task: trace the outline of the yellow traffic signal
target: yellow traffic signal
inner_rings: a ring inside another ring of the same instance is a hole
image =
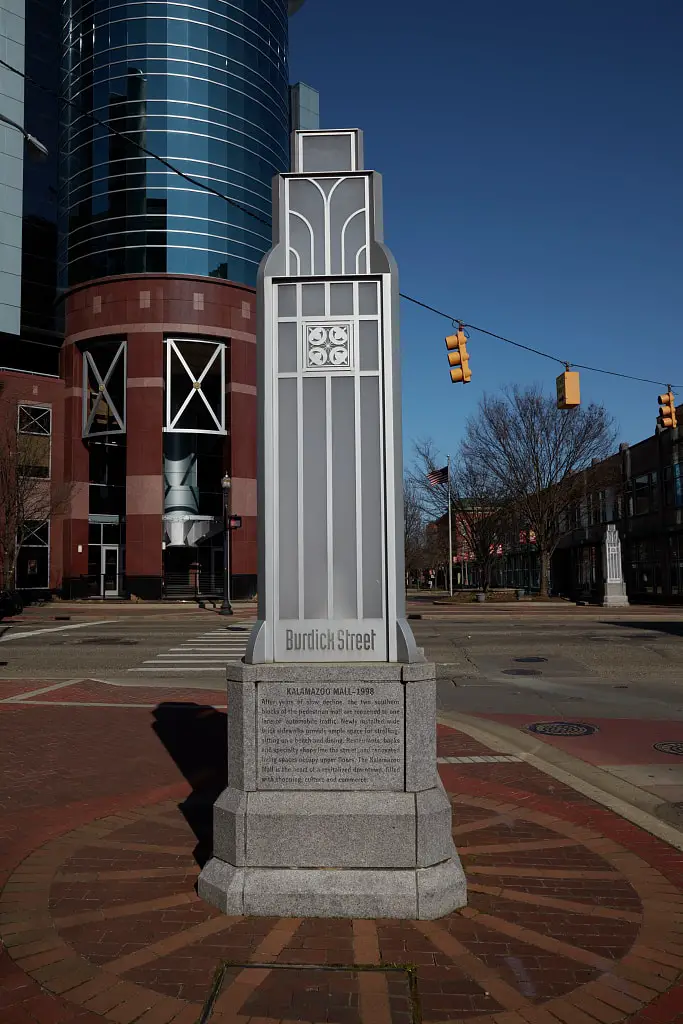
[[[571,371],[567,370],[556,378],[557,400],[557,409],[567,409],[580,405],[580,390],[579,373],[576,371]]]
[[[450,373],[452,383],[460,382],[467,383],[471,380],[472,373],[469,368],[469,358],[466,347],[467,338],[461,326],[456,334],[448,336],[445,340],[448,353],[448,361],[451,368]]]
[[[677,427],[677,418],[676,411],[674,393],[669,389],[666,393],[658,396],[659,406],[659,412],[658,423],[660,427],[664,428]]]

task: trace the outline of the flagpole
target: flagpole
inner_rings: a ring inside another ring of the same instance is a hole
[[[448,505],[448,524],[449,546],[449,591],[451,598],[453,595],[453,555],[452,532],[451,493],[450,470],[450,454],[447,459],[447,465]]]

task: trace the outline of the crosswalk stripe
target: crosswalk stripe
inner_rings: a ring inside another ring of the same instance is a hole
[[[250,633],[250,625],[237,625],[209,631],[189,639],[180,646],[173,646],[127,671],[131,673],[160,672],[166,673],[179,672],[217,672],[227,664],[241,658],[245,653]]]

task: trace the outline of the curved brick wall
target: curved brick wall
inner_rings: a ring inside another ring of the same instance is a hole
[[[238,591],[249,586],[256,576],[256,381],[255,290],[212,278],[146,274],[108,278],[72,288],[66,295],[66,338],[62,353],[62,373],[65,383],[65,434],[64,457],[65,479],[75,481],[72,504],[64,525],[64,581],[66,593],[77,593],[79,577],[87,575],[88,527],[88,451],[81,438],[82,380],[82,344],[94,339],[115,338],[127,340],[126,590],[150,598],[161,594],[163,487],[163,340],[166,335],[224,339],[228,344],[226,360],[228,435],[225,439],[225,467],[233,478],[232,509],[243,516],[243,527],[232,539],[232,565]]]

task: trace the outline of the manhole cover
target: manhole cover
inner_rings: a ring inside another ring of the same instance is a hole
[[[526,669],[508,669],[503,671],[503,675],[504,674],[520,677],[518,676],[538,676],[542,674],[540,670]]]
[[[518,657],[513,660],[517,663],[543,663],[547,662],[547,658],[543,657],[535,656],[529,656],[527,657]]]
[[[654,749],[660,752],[683,756],[683,741],[661,741],[663,742],[658,742],[653,745]]]
[[[526,727],[528,731],[542,735],[561,736],[571,737],[591,735],[599,731],[596,726],[583,723],[567,722],[546,722],[534,723]]]

